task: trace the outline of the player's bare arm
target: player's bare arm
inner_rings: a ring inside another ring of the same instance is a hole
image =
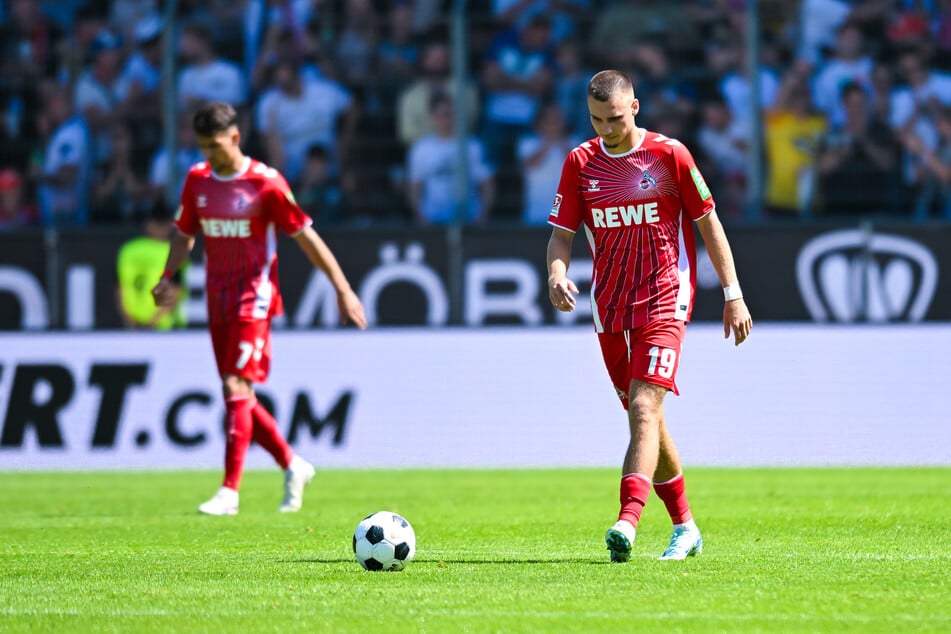
[[[731,249],[722,225],[714,210],[696,222],[711,261],[724,289],[735,289],[726,293],[734,295],[738,292],[739,286]],[[723,318],[725,338],[729,338],[731,330],[734,336],[735,345],[739,345],[749,336],[752,326],[752,318],[741,294],[737,297],[729,298],[725,301]]]
[[[361,329],[366,329],[367,323],[363,306],[359,298],[353,290],[332,252],[323,240],[312,227],[308,226],[293,236],[312,264],[326,274],[337,293],[337,301],[342,323],[351,322]]]
[[[176,231],[170,241],[170,249],[165,268],[166,273],[176,273],[185,263],[194,246],[195,240],[194,236],[190,236]],[[157,306],[165,308],[170,308],[174,306],[178,299],[179,285],[164,275],[152,291],[153,297]]]
[[[550,301],[555,308],[564,312],[569,312],[573,310],[576,304],[576,296],[579,292],[577,286],[567,276],[568,267],[570,263],[571,251],[574,236],[572,232],[554,226],[547,248],[547,263],[549,275],[548,283]]]

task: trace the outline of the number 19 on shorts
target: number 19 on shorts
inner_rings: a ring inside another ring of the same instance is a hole
[[[676,367],[677,352],[673,349],[669,348],[662,348],[658,346],[654,346],[649,349],[650,363],[646,374],[653,376],[655,375],[664,378],[671,378]]]

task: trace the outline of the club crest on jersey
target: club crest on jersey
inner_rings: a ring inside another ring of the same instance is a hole
[[[235,196],[233,203],[233,208],[236,213],[241,213],[248,209],[251,205],[251,200],[245,196],[240,194]]]
[[[589,179],[589,187],[587,191],[591,192],[595,192],[600,191],[600,187],[598,186],[600,181],[595,179]]]
[[[558,216],[560,210],[560,206],[563,198],[561,194],[556,194],[553,201],[550,212],[550,215],[556,217]]]
[[[640,181],[639,186],[641,190],[645,190],[657,187],[657,182],[655,178],[650,175],[648,171],[644,170]]]

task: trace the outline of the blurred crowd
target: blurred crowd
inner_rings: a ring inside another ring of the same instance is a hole
[[[239,108],[246,152],[283,171],[302,205],[322,225],[370,226],[450,223],[457,220],[457,183],[470,183],[465,221],[544,224],[567,152],[593,135],[587,115],[585,88],[590,75],[605,67],[629,72],[642,103],[638,124],[683,141],[691,148],[717,197],[720,214],[728,219],[886,216],[919,220],[951,218],[951,0],[762,0],[759,4],[758,66],[751,70],[745,50],[749,20],[745,0],[476,0],[466,2],[466,83],[454,83],[449,0],[178,0],[174,28],[175,76],[163,77],[164,8],[162,0],[0,0],[0,227],[118,225],[141,222],[200,158],[189,122],[194,105],[210,99],[227,101]],[[752,217],[746,207],[750,141],[762,140],[763,204]],[[163,147],[164,86],[175,86],[175,152]],[[753,86],[758,84],[761,134],[756,134],[750,111]],[[455,130],[461,122],[470,136],[460,149]]]

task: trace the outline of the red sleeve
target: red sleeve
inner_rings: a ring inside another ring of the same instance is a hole
[[[680,189],[680,193],[684,208],[692,220],[698,220],[715,209],[715,204],[712,194],[694,160],[690,152],[683,144],[678,142],[672,146],[673,150],[673,156]]]
[[[294,235],[312,224],[312,219],[300,208],[295,199],[290,187],[283,176],[273,168],[269,168],[266,178],[267,186],[265,194],[270,217],[281,230],[290,235]]]
[[[581,165],[579,152],[574,151],[569,154],[564,163],[561,179],[553,202],[548,221],[552,225],[576,233],[582,222],[584,209],[584,203],[579,184],[579,177]]]
[[[195,208],[195,197],[192,193],[195,181],[194,172],[189,172],[184,183],[180,200],[180,205],[177,212],[175,220],[175,224],[182,233],[192,236],[197,234],[200,229],[200,225],[198,215]]]

